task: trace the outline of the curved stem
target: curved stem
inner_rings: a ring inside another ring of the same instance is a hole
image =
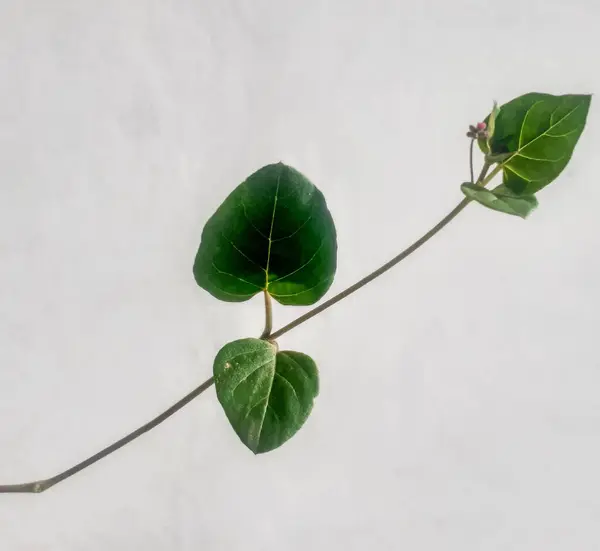
[[[359,281],[285,326],[271,334],[271,339],[275,339],[308,320],[347,297],[387,271],[403,260],[423,245],[456,217],[472,200],[465,198],[449,213],[437,224],[411,245],[391,260],[376,270]],[[502,168],[499,164],[488,176],[487,173],[491,165],[487,160],[483,166],[477,181],[478,184],[484,186],[491,181]]]
[[[429,231],[411,245],[388,262],[359,281],[285,326],[271,334],[271,338],[275,339],[334,305],[369,283],[392,268],[419,248],[436,234],[450,222],[470,203],[470,199],[465,198],[447,215]]]
[[[50,478],[21,484],[5,485],[0,485],[0,493],[40,493],[61,482],[88,467],[119,449],[160,424],[181,409],[213,384],[214,380],[212,377],[206,381],[172,406],[149,422],[121,439],[85,460],[66,470]],[[472,200],[465,198],[437,224],[411,245],[391,260],[353,285],[333,297],[275,332],[271,333],[272,318],[270,298],[265,290],[266,324],[262,338],[273,340],[315,316],[353,293],[392,268],[419,248],[455,218]],[[484,186],[503,168],[500,164],[487,176],[486,175],[490,167],[490,163],[485,163],[477,182]]]
[[[270,295],[266,289],[264,290],[265,308],[265,329],[259,339],[266,339],[270,337],[272,329],[272,306],[271,299]]]
[[[211,377],[175,404],[146,424],[109,446],[85,460],[66,470],[50,478],[22,484],[4,485],[0,485],[0,493],[40,493],[61,482],[88,467],[129,443],[160,424],[181,409],[213,384],[213,378]]]

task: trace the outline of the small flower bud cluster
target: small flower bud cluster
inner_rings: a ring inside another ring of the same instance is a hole
[[[467,137],[474,139],[486,139],[490,136],[487,130],[487,126],[485,122],[479,122],[476,126],[470,125],[469,128],[469,132],[466,133]]]

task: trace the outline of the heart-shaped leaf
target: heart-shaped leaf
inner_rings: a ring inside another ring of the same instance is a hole
[[[280,446],[294,435],[302,426],[312,410],[314,398],[318,395],[319,387],[317,366],[309,356],[298,352],[288,351],[277,352],[277,345],[260,339],[247,338],[234,341],[224,346],[218,353],[214,361],[213,371],[217,396],[234,430],[245,445],[256,454],[267,452]]]
[[[494,189],[490,190],[469,182],[461,184],[461,189],[466,197],[470,198],[491,209],[524,218],[526,218],[538,205],[537,199],[532,195],[522,195],[516,194],[502,184]]]
[[[264,289],[281,304],[309,305],[318,301],[327,291],[333,282],[337,261],[337,247],[335,226],[322,193],[301,173],[282,163],[266,165],[251,175],[229,195],[205,225],[193,269],[196,282],[218,299],[230,302],[246,301]]]
[[[568,164],[578,140],[585,126],[591,99],[591,95],[567,95],[557,96],[539,93],[529,93],[515,99],[501,107],[495,118],[493,134],[489,140],[490,152],[486,140],[479,140],[480,148],[492,158],[499,155],[512,154],[500,162],[503,172],[503,183],[515,193],[529,195],[536,193],[554,180]],[[489,121],[489,116],[484,120]]]

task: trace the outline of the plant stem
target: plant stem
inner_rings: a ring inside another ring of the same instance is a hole
[[[271,338],[275,339],[327,309],[352,294],[392,268],[419,248],[435,235],[458,215],[472,200],[465,198],[447,215],[443,219],[420,238],[411,245],[388,262],[359,281],[285,326],[271,334]]]
[[[152,420],[126,436],[92,456],[61,473],[50,478],[22,484],[4,485],[0,485],[0,493],[40,493],[61,482],[81,471],[114,452],[160,424],[175,413],[181,409],[213,384],[213,379],[212,377],[206,381],[172,406]]]
[[[333,297],[275,332],[271,334],[272,322],[272,310],[270,297],[265,290],[266,323],[262,338],[273,340],[308,320],[347,297],[396,265],[419,248],[453,220],[472,200],[465,198],[437,224],[411,245],[391,260],[353,285]],[[47,479],[22,484],[0,485],[0,493],[40,493],[61,482],[88,467],[119,449],[160,424],[178,411],[211,386],[214,381],[212,377],[206,381],[172,406],[149,422],[121,439],[85,460],[59,474]],[[486,162],[483,167],[477,182],[484,187],[502,168],[502,164],[498,164],[494,170],[487,176],[486,175],[491,165]]]
[[[265,310],[265,329],[259,339],[266,339],[270,337],[272,329],[272,306],[271,299],[270,295],[266,289],[264,290]]]
[[[469,155],[470,173],[471,183],[474,183],[474,174],[473,155],[475,138],[472,138],[470,144]]]
[[[465,198],[449,213],[437,224],[425,234],[411,245],[391,260],[353,285],[333,297],[280,329],[271,334],[271,339],[275,339],[325,310],[361,288],[393,267],[418,249],[454,219],[472,200]],[[476,183],[482,186],[487,185],[503,167],[499,164],[488,176],[487,173],[491,165],[485,161]]]
[[[484,187],[488,184],[503,167],[499,164],[490,174],[490,175],[486,177],[488,171],[491,165],[488,161],[485,161],[482,168],[477,180],[476,183]]]

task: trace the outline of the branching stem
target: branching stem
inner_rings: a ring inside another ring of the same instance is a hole
[[[272,309],[270,297],[265,290],[266,325],[262,337],[272,341],[339,302],[389,270],[418,249],[448,224],[470,203],[470,199],[465,198],[439,222],[426,233],[411,245],[388,262],[359,281],[280,329],[272,333]],[[21,484],[5,485],[0,485],[0,493],[40,493],[61,482],[104,458],[157,426],[177,412],[211,386],[215,380],[211,377],[175,404],[146,424],[109,446],[85,460],[66,470],[50,478]],[[498,164],[494,170],[486,177],[490,165],[487,161],[483,167],[477,182],[484,187],[502,169],[502,165]]]

